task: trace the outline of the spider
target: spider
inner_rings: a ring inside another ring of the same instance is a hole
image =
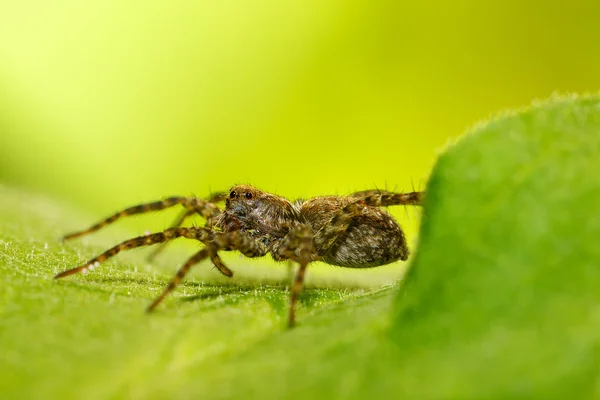
[[[124,250],[155,244],[163,245],[170,240],[181,237],[200,241],[205,246],[181,266],[164,291],[148,306],[147,311],[152,311],[180,283],[192,266],[208,258],[223,275],[230,277],[234,274],[219,257],[219,252],[237,250],[247,257],[261,257],[270,253],[275,261],[290,260],[299,264],[291,289],[291,293],[288,326],[293,327],[295,323],[295,307],[302,288],[307,265],[312,262],[320,261],[336,266],[352,268],[367,268],[380,266],[399,260],[407,260],[409,252],[403,231],[395,219],[381,207],[396,205],[421,205],[424,192],[397,193],[380,190],[361,191],[345,196],[322,196],[291,202],[284,197],[262,191],[249,185],[235,185],[226,193],[213,194],[208,200],[192,197],[170,197],[160,201],[138,205],[123,210],[105,219],[85,230],[65,235],[64,240],[76,238],[96,231],[125,216],[160,210],[181,204],[185,209],[171,227],[161,232],[149,234],[127,240],[111,248],[80,266],[65,271],[56,275],[55,280],[80,272],[85,273]],[[204,226],[182,227],[185,220],[197,213],[207,221]],[[217,205],[223,201],[226,205],[223,210]]]

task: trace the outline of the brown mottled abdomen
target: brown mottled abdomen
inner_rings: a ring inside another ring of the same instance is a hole
[[[329,264],[345,267],[358,268],[366,268],[384,265],[399,260],[407,260],[409,252],[404,234],[400,226],[389,213],[379,207],[353,206],[354,198],[331,196],[308,200],[302,204],[302,211],[314,232],[320,231],[321,235],[315,236],[315,246],[323,261]]]

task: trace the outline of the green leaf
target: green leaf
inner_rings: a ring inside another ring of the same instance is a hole
[[[304,295],[296,330],[284,330],[288,293],[283,285],[260,285],[261,279],[248,275],[230,285],[200,283],[207,277],[189,279],[157,315],[147,316],[141,311],[163,287],[173,270],[144,264],[141,253],[120,256],[87,275],[59,282],[51,280],[53,274],[81,262],[113,243],[102,236],[63,246],[56,241],[56,236],[90,222],[43,198],[0,187],[0,271],[4,278],[0,293],[1,397],[172,398],[473,398],[590,398],[599,397],[600,264],[600,101],[597,97],[556,99],[478,126],[442,153],[429,181],[419,244],[409,273],[400,288],[349,291],[310,289]]]
[[[435,383],[425,388],[426,394],[437,397],[483,398],[591,398],[600,395],[597,381],[600,371],[600,185],[600,103],[597,97],[564,99],[536,106],[516,114],[507,115],[478,127],[440,157],[430,178],[418,253],[397,302],[393,326],[395,340],[410,351],[402,352],[410,361],[411,374],[435,375]]]
[[[0,292],[0,398],[120,398],[180,397],[187,393],[216,395],[237,389],[234,382],[217,382],[222,373],[241,364],[237,359],[274,341],[292,337],[286,329],[289,298],[287,266],[262,259],[252,263],[237,257],[222,256],[235,273],[232,279],[223,277],[205,263],[198,265],[194,271],[151,316],[144,312],[146,307],[164,288],[178,266],[197,250],[197,243],[177,251],[167,250],[159,259],[158,265],[149,265],[145,260],[148,251],[123,252],[84,276],[80,274],[56,281],[52,278],[56,273],[81,264],[120,241],[137,235],[116,226],[82,239],[61,244],[60,235],[89,226],[94,217],[77,215],[65,206],[43,197],[0,185],[0,273],[3,278]],[[299,332],[317,330],[323,317],[334,323],[337,315],[353,313],[353,302],[380,296],[382,282],[388,282],[401,275],[405,264],[398,264],[380,272],[311,266],[308,273],[308,289],[301,295],[298,313]],[[383,315],[389,314],[389,304],[385,304]],[[270,385],[269,378],[265,376],[262,384]],[[382,291],[390,296],[392,292],[389,288]],[[312,339],[305,337],[303,343],[310,343]],[[289,356],[283,352],[281,360]]]

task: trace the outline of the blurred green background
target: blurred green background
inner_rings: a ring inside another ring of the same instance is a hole
[[[600,86],[600,1],[409,2],[395,1],[134,1],[46,1],[21,2],[0,1],[0,181],[46,193],[100,216],[135,203],[177,194],[205,195],[211,190],[225,190],[234,183],[248,183],[292,198],[362,190],[376,186],[400,190],[423,189],[437,152],[469,126],[499,110],[523,106],[557,92],[596,92]]]

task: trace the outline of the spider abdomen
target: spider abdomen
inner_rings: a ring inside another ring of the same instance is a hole
[[[404,234],[398,223],[386,212],[378,208],[367,207],[359,216],[354,216],[352,222],[346,231],[337,240],[327,252],[323,255],[322,260],[326,263],[343,267],[358,268],[365,268],[381,266],[399,260],[407,260],[409,252]]]
[[[301,213],[316,233],[314,240],[317,253],[321,256],[321,260],[332,265],[354,268],[365,268],[381,266],[399,260],[407,260],[409,252],[404,234],[399,224],[390,214],[380,207],[365,206],[352,197],[330,196],[324,196],[310,199],[302,203],[300,209]]]

